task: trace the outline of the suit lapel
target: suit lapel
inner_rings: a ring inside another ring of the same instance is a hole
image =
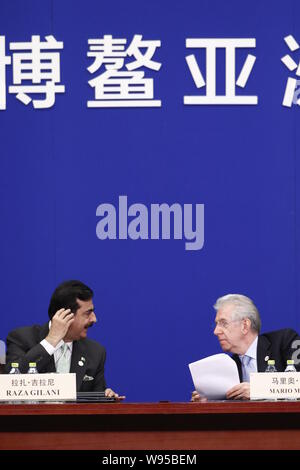
[[[235,353],[232,357],[232,358],[236,363],[238,370],[238,371],[240,382],[244,381],[243,380],[242,367],[241,362],[238,355],[236,354]]]
[[[264,336],[259,336],[258,338],[257,351],[257,366],[258,372],[264,372],[266,368],[267,364],[266,356],[267,357],[271,357],[271,344],[269,340]]]
[[[76,373],[76,377],[77,391],[80,390],[81,385],[87,368],[87,363],[86,352],[83,344],[79,341],[74,341],[73,346],[70,372],[75,373]]]
[[[266,357],[270,357],[271,355],[271,344],[269,340],[264,336],[258,336],[257,351],[257,368],[258,372],[264,372],[266,368],[267,364]],[[238,355],[234,354],[232,357],[235,361],[237,365],[240,379],[241,383],[243,380],[242,367],[241,362]]]

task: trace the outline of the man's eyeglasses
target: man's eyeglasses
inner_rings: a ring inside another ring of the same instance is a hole
[[[217,328],[218,327],[224,330],[228,329],[228,328],[230,324],[241,320],[233,320],[229,321],[225,320],[221,320],[216,322],[213,324],[213,329]]]

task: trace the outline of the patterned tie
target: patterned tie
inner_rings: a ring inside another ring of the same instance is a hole
[[[253,362],[251,357],[246,355],[244,355],[241,360],[242,364],[243,381],[246,382],[250,382],[250,372],[253,372],[252,363]]]
[[[70,351],[68,346],[65,342],[60,348],[59,350],[61,354],[59,358],[56,363],[56,369],[57,373],[69,373],[70,371]]]

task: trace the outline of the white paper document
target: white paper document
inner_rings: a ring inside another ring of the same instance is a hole
[[[5,344],[4,342],[0,340],[0,364],[5,364],[6,360],[5,362]]]
[[[220,399],[221,400],[226,398],[226,392],[234,386],[240,383],[237,365],[233,359],[226,354],[222,353],[221,354],[217,354],[189,364],[189,367],[196,391],[201,395],[205,396],[207,399],[216,400]]]

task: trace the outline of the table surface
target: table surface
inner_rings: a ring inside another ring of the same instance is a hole
[[[51,403],[40,403],[34,404],[18,403],[14,404],[0,403],[0,416],[11,415],[17,416],[20,415],[81,415],[97,414],[122,415],[131,414],[135,415],[162,414],[211,414],[272,413],[300,413],[300,401],[283,401],[210,401],[202,403],[189,403],[184,402],[180,403],[172,402],[144,403],[128,403],[124,402],[116,403],[59,403],[55,402]]]
[[[16,404],[0,403],[0,449],[16,449],[20,450],[37,449],[72,449],[98,450],[103,449],[206,449],[300,449],[300,401],[211,401],[202,403],[180,403],[170,402],[148,403],[62,403]]]

